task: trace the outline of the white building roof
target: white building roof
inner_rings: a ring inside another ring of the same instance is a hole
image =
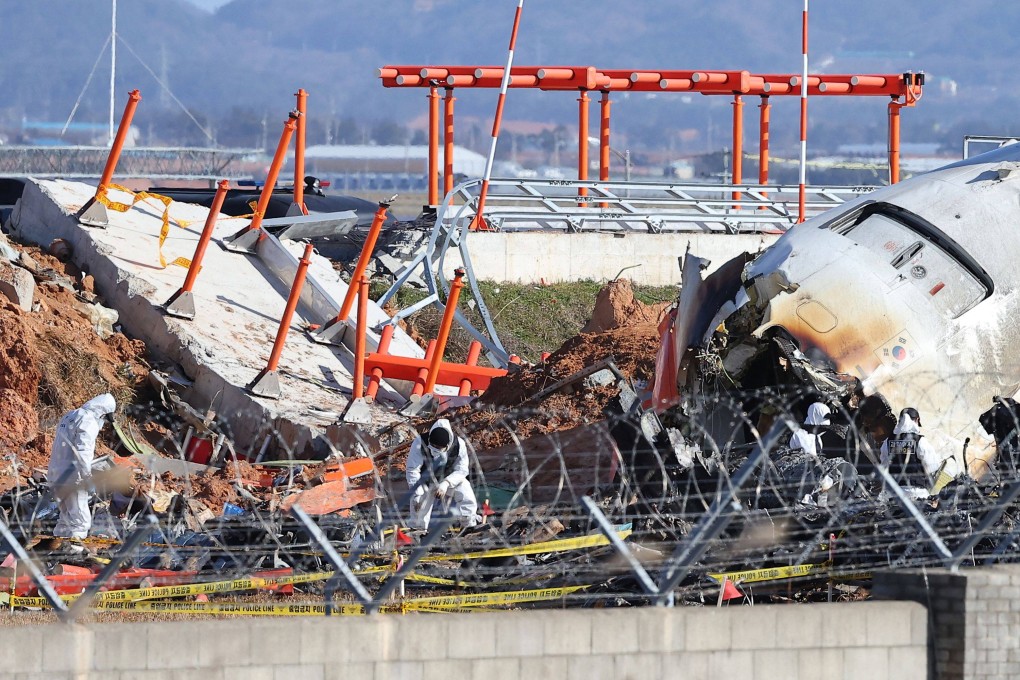
[[[368,160],[413,160],[428,161],[428,145],[314,145],[306,148],[305,159]],[[460,146],[454,146],[454,172],[474,177],[484,174],[485,156]],[[439,146],[439,162],[441,167],[444,161],[444,148]]]

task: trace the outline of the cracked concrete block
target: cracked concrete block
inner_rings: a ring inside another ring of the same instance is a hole
[[[0,293],[23,310],[28,312],[32,311],[33,300],[36,287],[34,277],[26,270],[12,265],[0,259]]]

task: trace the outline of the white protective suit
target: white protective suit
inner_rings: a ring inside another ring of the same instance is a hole
[[[447,418],[435,421],[427,436],[418,436],[412,444],[406,464],[406,477],[409,488],[414,490],[410,503],[411,520],[409,524],[414,528],[428,528],[434,504],[438,500],[444,504],[449,504],[451,514],[459,518],[462,526],[473,526],[478,523],[476,498],[468,478],[469,468],[468,446],[465,440],[455,435]],[[438,448],[428,443],[437,429],[445,430],[450,444],[445,448]],[[425,479],[422,484],[415,488],[424,475]]]
[[[798,428],[791,436],[789,444],[791,449],[801,449],[806,453],[816,456],[822,451],[822,444],[820,435],[811,431],[810,429]],[[831,410],[827,405],[821,402],[815,402],[809,406],[804,425],[808,427],[829,425]]]
[[[47,473],[47,478],[59,503],[59,519],[53,532],[56,537],[85,538],[90,530],[92,519],[88,501],[92,462],[95,456],[95,444],[103,423],[103,417],[116,411],[116,403],[112,394],[106,393],[93,398],[80,408],[69,412],[61,420],[56,431]]]
[[[935,482],[940,469],[952,478],[958,477],[961,468],[952,454],[940,455],[926,438],[920,436],[916,443],[916,454],[930,483]],[[898,436],[906,434],[920,435],[919,424],[907,413],[901,413],[898,422],[894,429],[894,439]],[[880,464],[888,468],[892,460],[889,448],[889,439],[881,445]]]

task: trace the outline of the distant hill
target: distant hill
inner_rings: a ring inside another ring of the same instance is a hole
[[[374,74],[386,63],[503,63],[515,3],[509,0],[392,0],[372,3],[330,0],[235,0],[210,13],[184,0],[122,0],[119,4],[118,110],[128,89],[141,87],[144,98],[137,120],[143,134],[170,136],[193,143],[209,142],[156,83],[150,72],[163,79],[216,139],[249,145],[274,139],[299,86],[311,92],[311,118],[321,121],[312,134],[326,136],[326,120],[409,121],[425,111],[423,91],[386,92]],[[1020,4],[973,0],[966,3],[862,0],[852,3],[815,2],[811,17],[812,68],[832,73],[926,71],[931,75],[924,102],[903,116],[904,141],[944,141],[957,145],[961,132],[1018,134],[1017,97],[1020,73],[1010,64],[1020,45]],[[553,63],[652,68],[743,68],[760,72],[796,72],[800,67],[800,2],[796,0],[635,0],[532,0],[525,6],[516,59],[517,64]],[[0,123],[10,130],[23,119],[63,120],[71,110],[109,32],[109,5],[101,0],[1,0],[3,56],[0,62]],[[705,146],[725,137],[730,106],[721,98],[630,96],[617,105],[618,130],[636,140],[660,137],[667,146],[671,130],[698,129]],[[816,102],[811,110],[817,140],[881,141],[886,118],[883,102]],[[514,91],[509,99],[507,117],[574,124],[574,98],[560,94]],[[104,121],[108,105],[108,57],[102,58],[75,120]],[[491,117],[494,92],[460,92],[457,111],[465,116]],[[793,106],[781,104],[773,115],[777,144],[795,140],[796,113]]]

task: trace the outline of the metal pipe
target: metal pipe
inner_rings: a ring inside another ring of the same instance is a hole
[[[375,248],[375,245],[386,217],[386,213],[390,205],[389,201],[378,202],[378,207],[367,235],[353,273],[340,310],[338,314],[328,325],[345,321],[349,316],[357,293],[356,284],[364,275]]]
[[[898,100],[893,100],[888,105],[888,130],[889,146],[888,150],[889,168],[889,179],[891,185],[900,182],[900,110],[903,106]]]
[[[412,396],[420,396],[424,394],[425,384],[428,378],[429,370],[427,367],[419,369],[417,378],[412,391]],[[428,342],[424,358],[424,360],[430,364],[435,354],[436,340],[433,339]]]
[[[126,105],[101,177],[96,193],[96,197],[105,192],[111,182],[121,154],[138,103],[141,99],[140,91],[136,89],[129,92],[129,99]]]
[[[365,362],[367,323],[367,315],[369,292],[369,281],[363,274],[358,281],[358,291],[357,326],[356,331],[354,356],[353,396],[355,400],[364,397]]]
[[[428,203],[431,207],[439,204],[438,191],[438,165],[439,143],[439,101],[438,86],[432,85],[427,96],[429,108],[428,124]]]
[[[503,71],[499,94],[492,129],[490,149],[487,158],[478,200],[478,205],[475,218],[470,227],[474,231],[483,228],[483,216],[500,128],[507,90],[511,74],[514,52],[524,0],[518,0],[508,49],[506,65]]]
[[[743,108],[744,104],[741,95],[735,94],[733,98],[733,119],[732,123],[733,131],[733,166],[732,185],[739,185],[743,183],[742,172],[743,148]],[[738,191],[733,191],[732,195],[733,201],[739,201],[742,194]],[[737,204],[734,208],[740,208]]]
[[[608,182],[610,178],[610,170],[611,154],[610,137],[611,129],[610,125],[611,103],[610,96],[608,91],[603,91],[600,102],[600,126],[599,149],[599,179],[604,182]],[[599,205],[603,209],[609,208],[608,203],[603,202]]]
[[[609,181],[610,177],[611,149],[610,142],[611,126],[610,128],[611,106],[611,99],[608,91],[603,91],[600,102],[600,166],[599,177],[600,181]]]
[[[590,108],[590,99],[587,91],[581,90],[578,100],[578,181],[584,181],[588,180],[588,141]],[[583,186],[578,188],[578,196],[587,196],[589,190]],[[583,207],[588,204],[579,201],[578,206]]]
[[[264,373],[277,370],[279,362],[288,333],[291,322],[299,301],[313,249],[313,244],[307,243],[303,255],[299,263],[285,310],[281,320],[270,358]]]
[[[800,79],[801,90],[800,101],[800,159],[798,205],[798,216],[797,223],[805,221],[806,185],[807,114],[808,82],[808,20],[809,0],[804,0],[802,19],[802,75]]]
[[[444,196],[452,191],[454,184],[454,105],[456,99],[453,94],[454,90],[448,86],[445,90],[444,105]]]
[[[482,347],[481,343],[477,341],[472,341],[470,345],[466,361],[466,365],[471,366],[477,365]],[[465,378],[461,381],[458,396],[468,396],[472,388],[472,384],[470,380]]]
[[[451,330],[456,309],[463,283],[465,272],[464,268],[457,268],[454,273],[454,278],[451,282],[450,292],[446,302],[444,314],[436,342],[435,350],[430,362],[423,394],[430,394],[434,391],[449,335]]]
[[[185,292],[191,292],[201,267],[208,244],[215,228],[216,222],[226,196],[229,184],[229,180],[221,180],[218,184],[217,190],[198,243],[196,248],[183,285],[180,291]]]
[[[771,106],[768,95],[761,95],[759,126],[759,176],[758,180],[759,184],[763,185],[768,184],[770,127],[770,112]]]
[[[387,354],[393,337],[395,327],[391,324],[388,324],[382,328],[377,351],[378,354]],[[379,368],[373,368],[370,375],[366,391],[366,395],[370,398],[375,399],[383,376],[383,371]]]
[[[308,214],[304,199],[305,154],[306,140],[306,113],[308,92],[300,88],[296,94],[298,116],[296,126],[297,137],[295,147],[294,182],[293,196],[294,203],[298,205],[303,214]]]
[[[296,122],[300,115],[297,111],[292,111],[284,125],[280,140],[277,148],[251,222],[247,231],[259,229],[273,192],[278,177],[284,161],[291,137],[296,128]]]

